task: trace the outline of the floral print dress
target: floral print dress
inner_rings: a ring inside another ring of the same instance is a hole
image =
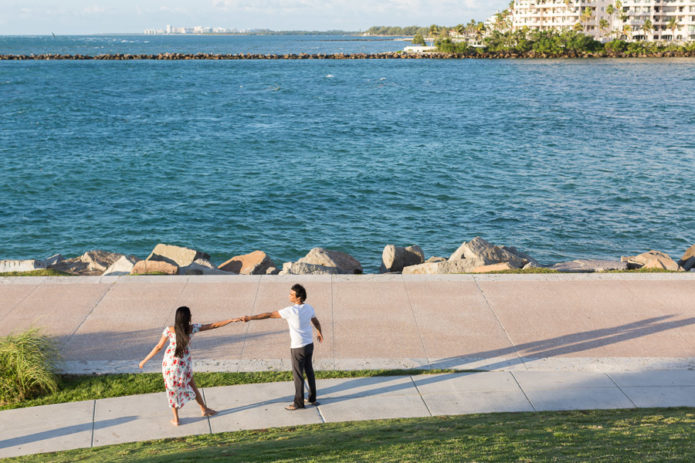
[[[175,357],[176,343],[176,334],[174,329],[170,327],[165,328],[162,334],[169,339],[169,344],[165,352],[162,364],[162,372],[165,384],[169,406],[173,408],[181,408],[188,401],[196,399],[196,395],[190,384],[192,377],[192,362],[189,348],[193,335],[199,331],[201,326],[200,324],[193,324],[189,339],[189,343],[185,350],[182,358]]]

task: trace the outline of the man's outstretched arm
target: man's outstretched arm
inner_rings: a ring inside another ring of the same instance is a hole
[[[319,342],[323,342],[323,336],[321,326],[319,321],[316,317],[312,317],[311,321],[317,331],[317,338]]]
[[[261,320],[271,318],[281,318],[281,317],[278,311],[272,311],[274,312],[269,312],[248,316],[250,315],[246,315],[241,319],[245,322],[247,322],[253,320]]]

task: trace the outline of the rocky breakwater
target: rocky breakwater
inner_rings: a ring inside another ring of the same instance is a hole
[[[609,52],[605,51],[591,52],[580,52],[570,51],[555,53],[542,53],[531,51],[521,53],[508,51],[496,52],[474,51],[463,53],[428,52],[422,53],[408,53],[401,51],[374,53],[353,53],[349,54],[339,53],[326,54],[322,53],[310,54],[305,53],[291,54],[262,54],[252,53],[230,54],[196,53],[123,54],[103,54],[95,55],[73,54],[0,54],[0,61],[53,60],[97,60],[120,61],[143,60],[302,60],[344,60],[385,59],[544,59],[559,59],[636,58],[666,58],[695,57],[695,49],[691,50],[682,50],[664,51],[652,53],[632,52]]]
[[[476,237],[470,241],[462,243],[456,251],[447,259],[439,257],[430,258],[426,263],[403,267],[402,274],[443,274],[466,273],[479,273],[537,267],[538,263],[528,255],[512,247],[492,245],[480,237]]]

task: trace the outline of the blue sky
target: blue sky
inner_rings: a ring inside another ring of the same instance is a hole
[[[266,0],[114,0],[110,1],[80,0],[0,0],[0,35],[33,34],[50,34],[142,33],[145,28],[163,28],[168,24],[179,27],[212,26],[241,29],[267,28],[275,30],[363,30],[374,25],[425,25],[436,24],[453,25],[467,22],[471,19],[483,20],[509,4],[509,0]]]

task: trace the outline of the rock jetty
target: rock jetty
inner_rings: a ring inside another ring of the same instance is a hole
[[[345,252],[316,247],[295,262],[285,262],[280,270],[268,254],[260,250],[235,256],[216,267],[210,260],[210,255],[202,251],[175,245],[158,243],[145,259],[119,253],[101,250],[90,250],[77,257],[67,258],[57,254],[45,259],[0,260],[0,274],[23,273],[44,270],[54,270],[72,275],[113,276],[158,274],[169,275],[321,275],[360,274],[364,271],[361,262]],[[491,244],[479,236],[461,244],[449,257],[431,256],[425,260],[425,253],[420,246],[414,245],[403,247],[388,243],[382,250],[379,273],[427,274],[485,273],[540,268],[540,264],[528,254],[514,247]],[[638,255],[623,257],[619,260],[581,259],[557,263],[546,268],[542,271],[583,273],[645,269],[672,271],[695,271],[695,244],[687,249],[677,262],[663,252],[652,250]]]
[[[124,54],[103,54],[95,55],[73,54],[0,54],[0,61],[49,60],[98,60],[121,61],[144,60],[345,60],[410,59],[521,59],[555,59],[559,58],[578,59],[601,58],[662,58],[695,57],[695,50],[679,50],[659,52],[650,54],[634,52],[577,52],[571,51],[560,53],[539,53],[532,51],[522,53],[510,52],[482,52],[458,53],[431,52],[423,53],[408,53],[400,51],[375,53],[333,53],[325,54],[321,53],[311,54],[304,53],[292,54],[262,54],[252,53],[230,54],[196,53]]]

